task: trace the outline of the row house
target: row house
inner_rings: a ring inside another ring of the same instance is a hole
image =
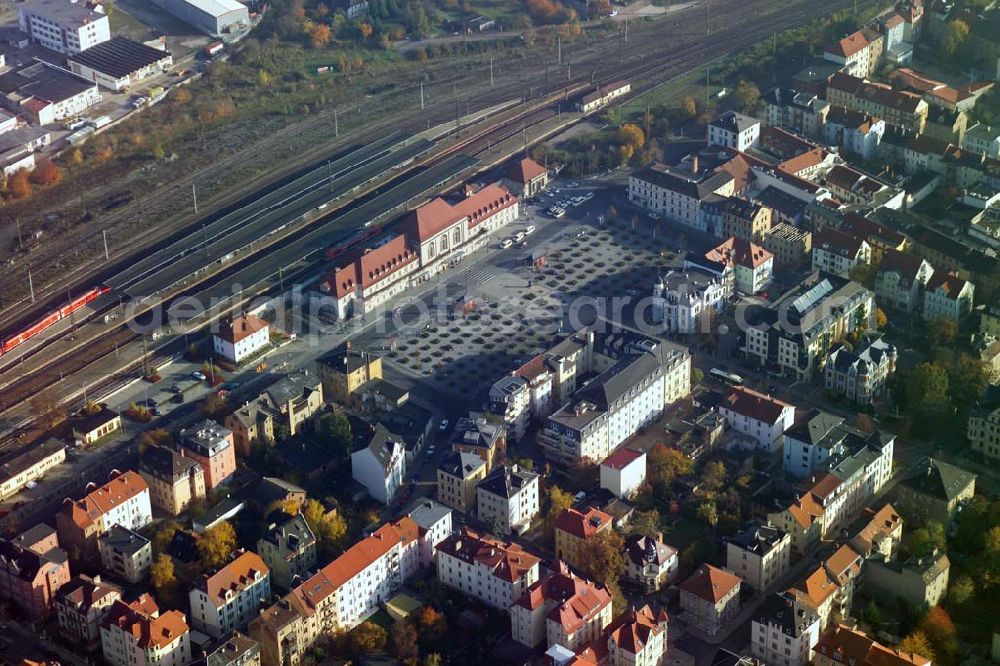
[[[112,666],[186,666],[194,660],[191,642],[191,632],[183,612],[172,610],[162,613],[151,596],[145,593],[129,604],[120,599],[115,601],[100,628],[102,653],[105,661]]]
[[[557,645],[572,651],[596,642],[611,623],[613,616],[611,595],[607,588],[572,574],[564,562],[558,562],[556,570],[553,574],[532,584],[510,608],[511,627],[514,640],[532,649],[543,644],[547,649]]]
[[[522,533],[528,529],[531,521],[539,513],[539,475],[521,468],[516,464],[509,467],[501,465],[477,485],[477,511],[479,520],[494,527],[497,533],[504,535]]]
[[[673,221],[702,232],[717,235],[715,228],[709,229],[704,210],[705,205],[736,194],[735,179],[724,170],[699,170],[699,159],[695,156],[691,158],[689,169],[656,164],[637,171],[629,176],[628,195],[629,201]]]
[[[240,550],[231,561],[209,574],[202,574],[189,594],[192,625],[197,629],[216,639],[224,638],[234,631],[243,630],[257,614],[261,603],[271,598],[270,571],[258,554]]]
[[[908,248],[908,240],[905,235],[855,212],[846,212],[835,226],[841,231],[864,239],[871,249],[871,263],[876,264],[880,263],[885,253],[891,250],[901,252]]]
[[[969,114],[963,111],[954,111],[933,105],[929,109],[923,135],[936,140],[965,148],[963,141],[966,132],[968,128]]]
[[[812,257],[812,271],[822,271],[834,274],[848,274],[858,265],[871,263],[871,248],[864,239],[838,230],[831,227],[825,227],[814,235]]]
[[[486,478],[487,470],[487,462],[477,455],[472,453],[451,452],[439,464],[436,471],[436,489],[438,501],[463,513],[471,513],[475,510],[477,501],[477,488],[479,483]]]
[[[794,268],[806,265],[811,261],[812,247],[812,233],[786,221],[775,223],[763,241],[763,247],[768,251],[773,254],[775,263],[779,266]]]
[[[862,518],[865,522],[863,527],[852,537],[850,544],[853,549],[867,560],[873,557],[877,557],[884,561],[889,561],[893,560],[898,551],[902,540],[903,520],[892,504],[887,503],[877,511],[869,507],[862,512]]]
[[[906,313],[917,312],[923,304],[925,288],[935,270],[928,261],[912,254],[893,250],[889,250],[884,253],[876,271],[875,292],[878,303],[882,307]]]
[[[732,148],[740,152],[746,152],[757,145],[761,131],[761,122],[755,118],[731,110],[726,112],[708,124],[708,143],[716,146]]]
[[[116,602],[122,598],[122,590],[117,586],[101,580],[100,576],[91,577],[81,574],[60,587],[55,597],[54,604],[61,635],[73,645],[78,646],[89,652],[97,650],[101,644],[100,627]]]
[[[734,387],[719,407],[719,413],[725,420],[728,427],[752,440],[755,449],[770,453],[776,451],[781,445],[782,434],[794,423],[795,409],[792,405],[745,387]]]
[[[337,316],[342,319],[370,313],[409,287],[429,279],[441,271],[458,262],[468,253],[483,247],[498,230],[515,221],[519,215],[519,199],[503,186],[493,184],[485,187],[455,204],[437,198],[411,211],[400,224],[402,232],[382,241],[373,247],[366,247],[338,259],[338,266],[320,282],[320,292],[333,300]]]
[[[149,486],[152,505],[175,517],[186,510],[192,503],[207,496],[204,470],[196,459],[166,446],[152,445],[140,454],[139,473]]]
[[[767,520],[790,535],[792,552],[802,556],[812,545],[819,542],[823,533],[824,509],[817,497],[811,493],[806,492],[782,510],[768,513]]]
[[[894,373],[896,367],[897,353],[895,346],[884,341],[881,336],[872,336],[860,340],[855,351],[851,351],[841,344],[832,349],[824,368],[824,388],[842,396],[851,402],[860,405],[869,405],[885,395],[889,380]]]
[[[894,90],[886,84],[868,82],[864,76],[856,76],[843,72],[839,72],[831,78],[827,87],[827,99],[831,105],[843,107],[882,119],[887,125],[901,128],[915,135],[922,133],[928,114],[928,104],[916,93]]]
[[[864,28],[849,35],[826,47],[824,51],[824,59],[835,64],[840,65],[843,71],[853,76],[866,77],[873,75],[881,61],[884,48],[883,36],[877,32],[868,28]]]
[[[135,585],[144,579],[152,564],[152,542],[136,532],[117,524],[97,538],[102,570],[116,579]]]
[[[1000,459],[1000,388],[991,385],[970,413],[967,424],[966,435],[971,448],[990,459]]]
[[[823,128],[831,108],[830,104],[814,93],[801,92],[776,86],[762,95],[763,121],[767,126],[782,127],[806,136],[819,137]]]
[[[416,523],[419,529],[419,564],[422,569],[427,569],[436,565],[436,545],[452,534],[453,530],[452,512],[450,508],[442,504],[429,499],[423,499],[410,509],[408,517]]]
[[[758,312],[748,314],[748,325],[744,346],[746,357],[760,364],[774,363],[787,375],[799,381],[810,381],[815,370],[820,368],[833,344],[870,323],[874,308],[874,293],[845,277],[817,272]]]
[[[571,507],[564,510],[556,517],[554,528],[554,538],[556,557],[560,560],[578,569],[582,569],[586,563],[588,555],[585,549],[586,542],[601,533],[608,533],[612,531],[614,521],[612,516],[594,507],[589,507],[584,512]]]
[[[828,145],[838,146],[846,152],[857,156],[864,160],[869,160],[875,157],[887,124],[879,117],[838,106],[832,106],[828,112],[823,129],[823,137]]]
[[[772,226],[772,210],[768,207],[740,197],[728,197],[718,204],[721,214],[722,223],[721,237],[726,238],[734,237],[741,240],[760,243]],[[717,236],[720,230],[716,229]]]
[[[361,349],[353,348],[349,339],[317,360],[317,372],[321,381],[323,393],[327,398],[341,405],[347,405],[360,393],[362,388],[372,382],[382,379],[382,360],[380,355]]]
[[[282,432],[291,437],[299,432],[305,423],[324,407],[323,384],[320,378],[304,371],[285,376],[267,388],[254,399],[246,402],[225,418],[224,425],[233,432],[234,441],[243,456],[250,456],[252,444],[275,442],[275,432]]]
[[[973,153],[995,159],[1000,159],[1000,126],[995,127],[977,123],[967,129],[961,141],[961,147]]]
[[[870,205],[877,202],[890,207],[899,207],[902,201],[903,193],[891,187],[878,179],[846,165],[837,165],[828,171],[823,180],[824,186],[837,198],[844,203],[853,204]]]
[[[758,591],[764,591],[787,573],[790,565],[791,543],[790,535],[777,527],[754,520],[742,527],[738,533],[726,539],[726,568],[741,578],[747,585]]]
[[[124,473],[113,472],[111,480],[99,488],[89,484],[90,492],[80,500],[65,500],[56,517],[57,530],[60,544],[69,551],[75,551],[88,560],[98,555],[98,537],[117,524],[137,532],[152,521],[149,487],[140,474],[131,470]]]
[[[506,612],[539,578],[540,559],[513,542],[503,542],[481,534],[465,526],[462,531],[449,537],[437,545],[437,575],[440,583],[489,606]]]

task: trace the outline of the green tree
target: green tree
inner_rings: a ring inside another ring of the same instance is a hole
[[[945,548],[946,542],[945,532],[942,524],[937,521],[928,521],[924,526],[912,531],[907,541],[907,551],[911,556],[920,557],[929,555],[936,550],[941,551]]]
[[[899,646],[901,652],[915,654],[924,657],[933,661],[937,659],[925,634],[918,630],[906,636]]]
[[[624,542],[622,536],[614,530],[607,530],[594,535],[584,541],[580,550],[580,560],[583,564],[581,567],[591,580],[608,585],[616,583],[626,570],[626,563],[624,557]]]
[[[711,491],[715,491],[722,487],[726,479],[726,469],[724,464],[720,461],[714,461],[706,464],[702,472],[702,480],[705,487]]]
[[[697,518],[711,526],[714,529],[718,523],[719,519],[718,510],[716,504],[711,501],[705,501],[699,505],[696,514]]]
[[[554,537],[555,522],[559,515],[565,510],[571,507],[573,502],[573,496],[569,493],[560,489],[557,485],[552,484],[548,492],[549,506],[545,521],[546,533],[550,539]]]
[[[319,434],[322,442],[333,454],[334,459],[341,464],[349,463],[353,445],[353,437],[349,421],[346,415],[340,412],[334,412],[323,416],[320,422]]]
[[[953,404],[960,410],[967,410],[973,407],[982,396],[991,382],[993,373],[985,362],[962,353],[949,376],[950,392]]]
[[[417,643],[417,633],[411,622],[404,620],[399,620],[393,625],[390,637],[391,641],[391,651],[394,656],[401,660],[414,659],[418,658],[419,650]]]
[[[156,531],[153,536],[153,553],[157,555],[161,554],[165,552],[177,531],[183,529],[181,523],[175,520],[168,520],[159,524]]]
[[[440,654],[436,653],[431,653],[426,656],[423,661],[423,666],[442,666],[442,659]]]
[[[201,563],[208,569],[213,569],[225,563],[236,549],[237,540],[235,530],[228,521],[224,521],[205,531],[197,540],[196,544]]]
[[[966,575],[962,575],[957,577],[951,585],[948,591],[948,602],[953,609],[967,603],[975,595],[975,588],[972,578]]]
[[[958,332],[958,325],[954,320],[942,317],[937,317],[930,320],[927,325],[928,338],[932,348],[945,348],[951,346],[954,342]]]
[[[160,554],[153,563],[150,568],[150,578],[154,589],[158,594],[162,594],[166,591],[171,590],[176,583],[174,564],[171,557],[165,554]]]
[[[388,639],[388,635],[385,629],[369,620],[362,623],[351,632],[350,638],[351,646],[357,653],[364,654],[368,654],[381,651],[385,649]]]
[[[658,481],[671,484],[677,478],[691,473],[693,469],[693,461],[679,449],[675,449],[663,444],[657,444],[652,447],[648,455],[649,476],[651,481]]]
[[[878,267],[870,263],[861,263],[852,268],[849,274],[850,279],[862,285],[873,291],[875,284],[875,279]]]
[[[874,600],[869,600],[862,610],[861,617],[862,620],[873,627],[878,627],[883,621],[880,609]]]
[[[969,36],[970,32],[969,26],[963,21],[959,20],[952,20],[946,26],[939,44],[939,51],[940,57],[944,60],[951,60],[956,54],[960,48],[964,46]]]
[[[734,101],[738,109],[745,113],[752,113],[756,110],[760,103],[761,95],[759,88],[753,82],[745,80],[741,80],[736,87],[734,94]]]
[[[346,522],[339,512],[333,511],[328,512],[321,502],[316,499],[308,499],[302,507],[302,515],[318,540],[322,542],[324,546],[330,548],[338,546],[348,530]]]
[[[647,511],[637,512],[633,514],[630,526],[632,532],[651,538],[656,538],[660,535],[661,529],[660,530],[661,521],[659,511],[654,508]]]
[[[933,407],[940,407],[947,404],[949,391],[949,378],[946,369],[939,364],[932,362],[926,362],[917,366],[906,380],[903,386],[907,405],[912,409],[916,410]]]

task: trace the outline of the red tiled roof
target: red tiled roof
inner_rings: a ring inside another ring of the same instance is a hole
[[[817,609],[838,589],[838,585],[830,576],[824,567],[820,565],[811,573],[788,590],[791,595]]]
[[[602,462],[602,466],[618,470],[622,469],[631,463],[645,455],[644,452],[625,447],[617,450]]]
[[[451,556],[470,562],[474,561],[491,570],[492,575],[508,582],[519,581],[532,569],[540,563],[540,559],[524,550],[520,545],[512,542],[503,542],[481,535],[466,526],[462,532],[452,535],[437,545],[436,549]]]
[[[869,46],[870,42],[860,30],[852,34],[827,47],[825,51],[832,55],[847,58],[852,56]]]
[[[598,615],[611,604],[611,596],[606,587],[577,576],[569,572],[565,565],[560,563],[560,570],[547,578],[537,581],[527,589],[515,603],[523,608],[534,609],[544,606],[552,606],[547,613],[547,618],[560,624],[569,636],[579,629],[582,625]]]
[[[732,590],[740,585],[741,579],[737,576],[708,564],[704,564],[693,574],[680,584],[679,588],[714,604],[726,597]]]
[[[512,164],[507,172],[507,177],[510,181],[526,184],[546,173],[546,169],[530,158],[524,158]]]
[[[198,587],[207,594],[210,600],[217,605],[224,605],[226,601],[226,592],[230,591],[237,595],[255,581],[257,573],[263,576],[269,574],[269,568],[255,552],[244,551],[230,562],[211,575],[203,575],[198,582]]]
[[[423,242],[433,237],[452,226],[465,217],[469,218],[468,226],[471,228],[501,210],[517,203],[517,197],[501,186],[495,184],[486,187],[453,206],[441,198],[436,198],[412,211],[403,222],[407,234]]]
[[[179,611],[173,610],[160,614],[157,606],[148,594],[144,594],[131,603],[116,600],[101,626],[108,627],[115,625],[133,637],[140,648],[164,648],[189,631],[184,614]]]
[[[818,477],[814,475],[803,479],[800,483],[800,488],[804,488],[805,492],[813,494],[820,500],[824,500],[828,497],[841,485],[842,481],[832,474],[826,472]]]
[[[852,95],[857,94],[858,91],[865,83],[864,79],[842,72],[836,72],[830,79],[828,85],[828,89],[832,89],[847,93]]]
[[[862,556],[855,551],[849,544],[844,544],[824,562],[825,567],[838,583],[842,585],[850,579],[856,577],[860,572],[861,568]]]
[[[878,512],[874,512],[870,508],[866,508],[864,512],[865,517],[870,517],[869,521],[855,537],[867,548],[871,548],[876,539],[894,532],[901,527],[902,521],[901,517],[891,504],[885,504]]]
[[[148,486],[143,478],[136,472],[130,470],[117,476],[104,485],[92,491],[82,499],[75,501],[67,501],[64,505],[63,509],[78,527],[83,528],[91,524],[116,507],[130,500],[141,493],[148,490]]]
[[[464,199],[454,206],[454,210],[461,216],[468,217],[468,228],[471,229],[499,212],[516,204],[518,200],[516,196],[508,190],[500,185],[492,184],[483,188],[473,195]]]
[[[827,152],[820,148],[813,148],[813,149],[786,160],[778,164],[778,168],[789,173],[796,175],[806,170],[817,166],[823,163],[827,156]]]
[[[618,648],[630,654],[636,655],[640,654],[645,646],[663,630],[649,605],[648,604],[637,610],[632,610],[622,615],[609,626],[607,632],[608,640],[614,643]]]
[[[557,518],[555,522],[555,529],[565,532],[579,539],[587,539],[600,531],[609,527],[613,520],[612,516],[591,506],[585,513],[579,511],[573,508],[565,509]]]
[[[885,21],[885,26],[889,29],[902,25],[905,21],[903,17],[897,13],[891,16],[890,18]]]
[[[389,523],[382,526],[369,536],[348,549],[345,553],[322,569],[334,589],[338,588],[390,551],[394,546],[400,543],[407,544],[417,539],[419,535],[419,526],[407,516],[394,523]]]
[[[262,319],[252,314],[243,314],[245,315],[230,319],[222,323],[218,336],[222,339],[235,344],[268,327],[268,323]]]
[[[822,635],[814,648],[814,651],[838,662],[858,666],[930,666],[931,660],[915,654],[907,653],[881,645],[860,631],[853,630],[843,624],[831,627]]]
[[[399,234],[389,239],[383,244],[347,258],[343,264],[328,275],[323,286],[324,290],[340,298],[352,292],[359,287],[365,289],[375,284],[408,265],[419,260],[419,255],[410,248],[405,235]]]
[[[727,408],[739,414],[767,423],[776,423],[781,417],[785,409],[791,406],[786,403],[745,387],[735,387],[725,399],[724,404]]]
[[[731,237],[705,254],[707,260],[728,265],[738,265],[754,269],[773,259],[773,254],[767,250],[751,242],[741,238]]]
[[[928,291],[940,291],[947,297],[952,300],[957,300],[968,282],[941,270],[934,270],[926,286]]]
[[[791,504],[787,510],[794,520],[804,529],[808,529],[815,523],[822,518],[824,511],[822,506],[811,493],[807,493]]]

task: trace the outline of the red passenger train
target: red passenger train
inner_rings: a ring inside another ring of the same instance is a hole
[[[75,312],[104,294],[111,291],[110,287],[104,285],[92,289],[63,306],[51,312],[38,321],[14,335],[4,340],[0,348],[1,353],[7,353],[14,348],[39,334],[59,321]]]

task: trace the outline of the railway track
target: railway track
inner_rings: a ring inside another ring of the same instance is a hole
[[[690,70],[695,61],[703,60],[718,47],[725,46],[715,56],[740,50],[774,31],[847,5],[848,1],[832,2],[819,12],[809,4],[803,4],[774,16],[770,16],[753,30],[747,31],[736,27],[714,33],[709,44],[694,43],[669,51],[654,49],[629,57],[638,61],[628,65],[623,54],[621,64],[613,63],[602,69],[603,78],[597,79],[593,72],[590,77],[600,82],[621,78],[634,79],[634,92],[642,92],[679,73]],[[0,411],[4,411],[47,388],[64,381],[66,377],[82,373],[123,346],[135,340],[137,336],[123,325],[101,336],[97,343],[80,353],[75,354],[56,376],[55,370],[47,366],[0,393]],[[461,151],[477,153],[522,131],[526,127],[546,121],[555,115],[550,92],[547,103],[536,103],[513,117],[461,140],[433,159],[438,161]],[[556,91],[555,96],[565,96],[571,90],[577,93],[588,85],[588,81],[574,81]],[[144,361],[153,362],[155,358],[145,357],[124,368],[122,372],[131,372]],[[346,241],[351,235],[345,231],[341,238]],[[866,6],[877,3],[867,1]],[[420,166],[430,166],[430,161]],[[110,381],[121,380],[117,376]],[[768,4],[762,0],[758,4]]]

